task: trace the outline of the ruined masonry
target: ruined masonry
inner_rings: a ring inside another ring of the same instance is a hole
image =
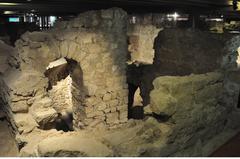
[[[19,70],[16,70],[16,76],[17,80],[7,80],[7,84],[11,90],[8,103],[10,107],[9,114],[13,119],[19,133],[28,132],[37,127],[48,129],[49,123],[53,123],[58,118],[58,113],[64,114],[64,111],[56,108],[56,105],[61,105],[66,107],[70,104],[61,104],[62,98],[67,96],[61,89],[57,89],[56,87],[69,89],[63,81],[59,82],[51,91],[47,92],[48,82],[48,78],[44,76],[46,69],[50,63],[61,58],[70,59],[76,61],[78,66],[68,78],[72,78],[70,91],[72,98],[72,110],[68,109],[68,113],[73,113],[73,126],[75,130],[87,127],[94,127],[98,125],[112,127],[119,125],[127,121],[127,102],[128,89],[126,81],[126,56],[127,51],[126,32],[126,26],[127,14],[120,9],[109,9],[111,10],[92,11],[81,14],[76,18],[71,21],[61,23],[54,29],[44,33],[36,32],[24,34],[20,40],[16,43],[20,63]],[[53,97],[52,92],[56,95]]]

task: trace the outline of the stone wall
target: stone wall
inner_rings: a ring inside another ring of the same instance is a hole
[[[233,120],[231,116],[240,116],[240,112],[236,108],[238,102],[239,86],[235,89],[229,89],[223,73],[219,72],[213,72],[207,74],[184,76],[166,76],[160,77],[154,80],[154,89],[149,96],[151,96],[150,109],[156,114],[160,116],[168,116],[168,123],[171,123],[173,127],[167,139],[167,144],[166,149],[170,149],[171,156],[207,156],[214,152],[216,149],[227,141],[237,133],[239,132],[239,119],[235,119]]]
[[[155,55],[154,45],[154,41],[158,34],[161,29],[160,29],[155,26],[151,24],[142,25],[138,24],[129,24],[128,27],[128,33],[129,43],[128,50],[130,53],[131,59],[131,63],[140,64],[153,64],[154,55]]]
[[[158,37],[155,39],[154,50],[155,48],[155,53],[153,65],[140,65],[140,68],[133,65],[129,66],[128,73],[128,82],[136,85],[141,87],[141,94],[144,101],[144,105],[149,104],[149,96],[150,92],[153,88],[152,83],[154,79],[160,76],[170,75],[173,76],[179,76],[189,75],[192,73],[197,74],[201,74],[218,70],[222,68],[223,57],[229,52],[225,50],[224,46],[229,44],[226,43],[233,36],[226,34],[213,34],[206,32],[196,30],[192,30],[182,29],[172,28],[174,29],[165,29],[159,33]]]
[[[63,114],[67,112],[72,113],[72,109],[73,105],[72,100],[72,94],[71,89],[72,83],[72,79],[69,74],[69,76],[66,78],[56,83],[58,84],[54,86],[53,87],[49,92],[49,95],[50,97],[53,101],[53,107],[58,113]]]
[[[17,52],[12,48],[10,55],[0,59],[0,65],[7,69],[0,69],[0,103],[5,109],[17,135],[16,140],[22,148],[21,156],[49,156],[66,155],[79,156],[83,155],[90,156],[207,156],[231,137],[239,131],[239,113],[236,107],[239,94],[239,79],[236,68],[237,51],[240,41],[238,36],[230,40],[230,35],[218,35],[197,31],[177,29],[166,29],[160,33],[155,42],[155,57],[152,65],[142,66],[143,62],[137,63],[141,66],[132,65],[128,68],[128,82],[140,86],[144,105],[150,104],[148,113],[152,113],[144,121],[127,120],[128,87],[126,77],[127,45],[127,15],[123,10],[114,8],[107,10],[92,11],[81,14],[73,20],[59,23],[55,29],[44,32],[25,33],[16,44]],[[65,132],[53,130],[52,126],[59,117],[59,113],[63,115],[61,105],[71,99],[73,112],[73,125],[75,130],[86,129],[80,132]],[[63,71],[62,77],[68,76],[60,82],[55,75],[52,90],[49,90],[49,79],[45,74],[50,62],[63,58],[77,63],[71,71],[66,74],[67,67],[59,68],[58,73]],[[138,35],[151,40],[146,43],[148,50],[144,53],[149,53],[152,59],[152,51],[153,41],[158,29],[152,27],[154,34],[149,34],[150,37]],[[102,127],[113,128],[119,126],[119,129],[102,129]],[[62,93],[63,90],[71,93],[71,95]],[[149,20],[146,16],[146,23],[147,25]],[[69,87],[69,80],[71,80],[71,87]],[[193,73],[199,75],[189,75]]]
[[[10,88],[10,106],[12,109],[12,117],[14,125],[16,125],[19,133],[28,133],[37,128],[47,129],[49,125],[54,123],[58,116],[57,111],[54,107],[54,100],[59,100],[53,97],[47,92],[48,84],[48,79],[44,74],[49,63],[63,57],[77,61],[79,67],[71,73],[72,85],[71,89],[73,106],[73,124],[75,129],[80,129],[86,127],[94,127],[98,126],[115,127],[127,121],[127,102],[128,91],[126,81],[127,36],[126,35],[127,15],[122,9],[115,9],[92,11],[81,14],[73,20],[59,23],[55,29],[44,32],[34,32],[25,34],[17,41],[16,46],[18,53],[16,57],[20,63],[20,68],[10,73],[5,77],[7,86]]]

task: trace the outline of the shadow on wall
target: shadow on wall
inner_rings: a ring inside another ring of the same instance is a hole
[[[192,74],[201,74],[217,70],[221,68],[221,62],[224,55],[224,47],[227,40],[233,36],[229,34],[214,34],[197,30],[179,29],[165,29],[160,32],[154,43],[155,56],[153,65],[143,65],[138,67],[134,66],[128,66],[128,83],[133,84],[140,87],[141,91],[141,95],[143,99],[143,105],[146,106],[150,103],[150,93],[153,88],[152,82],[156,77],[163,76],[183,76]]]
[[[69,131],[73,131],[73,104],[81,105],[80,100],[84,98],[80,96],[80,90],[82,94],[84,91],[83,77],[83,73],[81,68],[77,61],[76,61],[72,59],[64,58],[66,61],[66,63],[63,63],[58,66],[49,69],[44,73],[47,78],[48,76],[49,82],[49,84],[47,90],[53,100],[54,105],[58,115],[57,119],[47,128],[44,129],[48,129],[55,128],[58,130],[62,130],[66,132]],[[62,81],[64,83],[59,83]]]

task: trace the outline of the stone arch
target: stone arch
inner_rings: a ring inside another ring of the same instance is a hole
[[[80,67],[78,62],[72,59],[64,58],[62,58],[49,64],[49,66],[46,70],[45,75],[48,79],[48,87],[47,89],[49,96],[53,101],[53,108],[57,111],[58,115],[58,116],[55,123],[55,128],[58,130],[62,130],[66,131],[73,130],[73,107],[77,107],[78,105],[82,105],[82,101],[84,101],[84,96],[85,88],[83,82],[83,75],[81,67]]]
[[[35,93],[27,99],[28,105],[31,107],[29,112],[25,114],[34,119],[34,127],[39,127],[38,125],[56,120],[57,112],[52,107],[52,100],[47,92],[48,84],[48,79],[44,76],[47,66],[52,62],[62,57],[74,60],[78,63],[82,77],[81,81],[76,83],[76,86],[84,87],[81,92],[77,92],[76,98],[81,98],[81,103],[75,102],[73,109],[73,123],[74,129],[81,129],[87,127],[105,126],[110,127],[114,127],[126,122],[127,118],[128,91],[126,81],[126,65],[127,47],[126,26],[127,14],[120,9],[114,9],[94,11],[81,14],[76,18],[66,23],[64,23],[55,29],[45,32],[40,32],[26,33],[17,41],[16,46],[18,50],[20,59],[20,75],[24,75],[28,72],[33,72],[35,80],[40,82],[32,87]],[[18,85],[24,85],[26,81],[22,80]],[[33,79],[28,79],[31,84]]]

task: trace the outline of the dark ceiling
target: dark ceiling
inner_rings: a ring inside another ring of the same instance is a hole
[[[5,1],[0,0],[0,9],[2,12],[8,10],[18,11],[25,12],[35,11],[42,14],[69,14],[82,12],[88,10],[99,9],[103,9],[113,7],[120,7],[124,9],[130,13],[135,12],[160,12],[158,13],[165,12],[175,11],[186,12],[192,12],[192,13],[196,12],[200,13],[209,12],[215,12],[217,13],[222,12],[232,14],[232,7],[227,0],[3,0]]]

